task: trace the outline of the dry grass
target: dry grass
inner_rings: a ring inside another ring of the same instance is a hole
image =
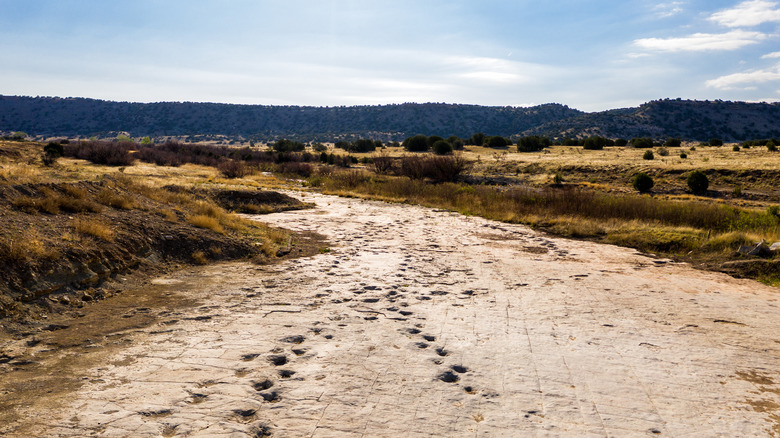
[[[37,260],[52,260],[57,258],[61,255],[57,250],[45,244],[43,239],[35,232],[29,232],[22,238],[13,239],[6,237],[0,237],[0,256],[3,262],[14,264],[28,263]]]
[[[194,251],[192,255],[192,259],[194,260],[196,264],[203,265],[207,264],[208,263],[208,259],[203,251]]]
[[[224,229],[216,218],[207,215],[201,214],[196,214],[198,215],[190,216],[187,220],[189,223],[199,228],[209,229],[213,231],[222,234],[226,233]]]
[[[109,206],[118,209],[129,210],[135,207],[135,203],[133,199],[127,196],[119,194],[110,188],[106,187],[106,188],[101,189],[95,197],[96,201],[103,205]]]
[[[114,238],[114,231],[107,225],[97,220],[78,218],[73,221],[73,226],[76,232],[103,240],[107,242],[113,242]]]

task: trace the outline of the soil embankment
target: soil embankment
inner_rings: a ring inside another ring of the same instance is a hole
[[[771,287],[648,257],[626,248],[548,237],[523,227],[414,206],[306,194],[317,210],[272,214],[262,219],[293,230],[326,234],[332,242],[317,255],[267,266],[230,262],[182,271],[158,278],[149,287],[161,295],[188,297],[195,305],[138,306],[125,314],[147,314],[151,325],[92,339],[92,343],[51,354],[47,339],[3,345],[9,360],[1,363],[0,392],[6,394],[21,375],[31,381],[52,377],[36,374],[77,353],[98,360],[93,366],[75,365],[68,370],[78,381],[67,394],[51,395],[42,390],[16,405],[0,432],[10,436],[152,436],[248,434],[252,436],[498,436],[502,435],[613,436],[766,436],[779,433],[780,351],[777,294]],[[51,334],[65,336],[70,327]]]

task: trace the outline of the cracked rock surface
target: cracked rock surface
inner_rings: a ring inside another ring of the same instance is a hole
[[[260,219],[285,228],[322,233],[330,238],[329,252],[268,267],[242,263],[219,264],[158,279],[157,285],[198,300],[199,305],[161,316],[155,324],[129,334],[126,343],[98,366],[85,371],[85,384],[45,414],[35,403],[22,409],[18,422],[0,427],[7,436],[269,436],[300,437],[645,436],[769,436],[780,432],[780,325],[775,288],[644,256],[630,249],[548,237],[523,227],[414,206],[331,197],[317,194],[295,194],[318,209],[265,215]]]

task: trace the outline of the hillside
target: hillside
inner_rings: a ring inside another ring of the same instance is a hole
[[[262,140],[286,137],[304,140],[327,140],[352,135],[388,140],[401,140],[408,136],[418,134],[467,137],[478,131],[507,136],[521,132],[552,121],[566,119],[583,113],[562,105],[550,104],[527,108],[425,103],[421,104],[410,103],[378,106],[326,107],[243,105],[204,103],[138,103],[114,102],[80,98],[40,98],[0,96],[0,131],[23,131],[33,135],[56,136],[100,136],[118,132],[126,132],[132,136],[158,136],[217,135]]]
[[[531,107],[491,107],[472,105],[433,103],[410,103],[374,106],[328,107],[278,106],[179,102],[145,103],[116,102],[82,98],[0,96],[0,132],[23,131],[38,137],[65,136],[85,136],[112,137],[121,132],[134,137],[196,136],[198,140],[220,137],[241,140],[265,141],[285,137],[305,141],[329,141],[362,137],[385,140],[399,140],[415,134],[468,137],[477,132],[504,136],[545,135],[551,137],[583,137],[598,135],[614,138],[652,137],[658,139],[673,137],[703,141],[715,137],[728,141],[780,137],[780,104],[715,101],[665,100],[651,101],[638,107],[587,113],[558,104],[547,104]]]
[[[666,99],[648,102],[636,108],[631,108],[592,113],[584,113],[569,119],[549,122],[524,132],[524,135],[539,135],[573,137],[586,137],[592,135],[600,135],[610,138],[652,137],[658,139],[673,137],[691,140],[705,141],[711,138],[718,138],[728,141],[780,137],[780,104],[715,101],[670,100]]]

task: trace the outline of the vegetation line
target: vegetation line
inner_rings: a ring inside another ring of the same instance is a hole
[[[620,245],[712,267],[734,258],[736,247],[763,239],[774,242],[780,234],[780,219],[772,210],[757,211],[690,200],[665,200],[637,194],[618,195],[575,188],[544,187],[540,188],[523,187],[507,189],[447,182],[435,184],[409,178],[378,175],[352,170],[311,177],[309,181],[312,186],[318,187],[325,193],[423,205],[506,222],[525,224],[560,236],[590,239]]]

